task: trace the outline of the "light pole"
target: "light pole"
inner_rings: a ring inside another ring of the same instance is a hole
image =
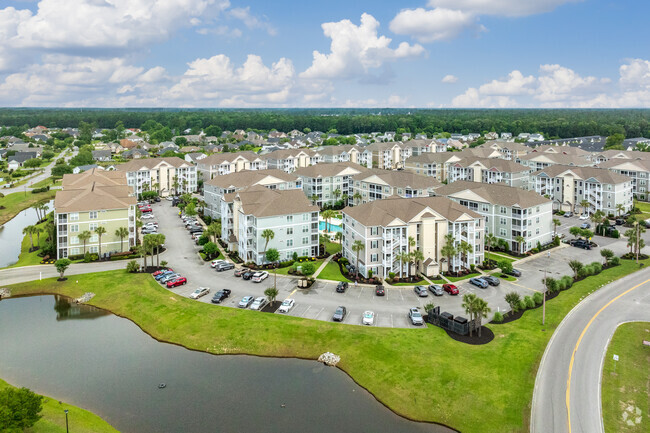
[[[65,412],[66,420],[66,433],[69,433],[68,424],[68,409],[65,409],[64,412]]]
[[[542,321],[543,327],[545,324],[545,301],[546,287],[547,289],[546,283],[547,273],[548,263],[550,259],[550,251],[548,251],[547,254],[547,259],[546,265],[544,271],[544,281],[545,289],[543,293],[543,323]]]

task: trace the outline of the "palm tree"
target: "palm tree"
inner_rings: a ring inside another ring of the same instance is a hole
[[[445,235],[445,243],[441,249],[441,255],[446,256],[448,263],[447,270],[448,274],[452,272],[452,267],[451,261],[452,257],[458,253],[457,249],[455,245],[455,240],[453,234],[449,233],[450,234]]]
[[[120,238],[121,246],[121,252],[123,252],[123,239],[129,235],[129,232],[127,228],[125,227],[119,227],[115,232],[115,236],[116,236]]]
[[[360,240],[355,240],[352,245],[351,247],[352,251],[356,253],[356,278],[358,281],[359,271],[359,253],[363,250],[365,249],[365,244]]]
[[[340,189],[338,188],[332,192],[337,202],[338,200],[338,199],[341,195],[342,194]]]
[[[420,270],[420,265],[424,260],[424,256],[421,250],[417,249],[411,253],[412,259],[415,262],[416,266],[416,275],[419,274]]]
[[[583,268],[583,264],[580,261],[576,260],[572,260],[568,262],[569,267],[573,270],[574,274],[574,279],[578,279],[578,272]]]
[[[335,239],[340,242],[341,242],[342,238],[342,231],[341,233],[340,231],[335,233]]]
[[[479,339],[481,336],[482,319],[487,317],[491,310],[488,306],[488,302],[483,299],[477,297],[473,304],[474,308],[474,315],[478,322],[478,333]]]
[[[518,235],[514,239],[518,246],[520,251],[518,252],[521,254],[525,253],[524,252],[523,244],[525,243],[525,238],[520,235]]]
[[[561,221],[559,219],[555,218],[553,220],[554,231],[554,235],[553,237],[554,239],[557,235],[557,228],[561,225]]]
[[[36,225],[34,225],[33,228],[33,234],[34,232],[37,236],[37,248],[41,247],[40,246],[40,235],[43,231],[43,228],[40,227]]]
[[[314,205],[316,205],[316,201],[317,202],[319,198],[317,194],[314,194],[310,197]]]
[[[468,314],[470,318],[470,322],[472,322],[474,318],[475,304],[477,297],[474,293],[464,294],[463,297],[462,308],[464,308],[466,314]],[[472,328],[470,325],[470,338],[472,335]]]
[[[269,301],[269,303],[273,303],[277,297],[277,296],[279,293],[279,291],[274,287],[270,288],[267,288],[264,292],[264,293]]]
[[[616,206],[617,216],[618,216],[622,215],[625,209],[625,206],[623,204],[619,203]]]
[[[34,249],[33,238],[34,228],[36,228],[32,225],[27,225],[29,226],[24,227],[22,233],[25,235],[29,235],[30,241],[31,246],[30,251]]]
[[[585,199],[583,199],[580,203],[580,205],[583,209],[583,214],[586,213],[587,206],[588,208],[589,206],[589,201]]]
[[[600,254],[605,260],[604,266],[608,266],[610,261],[614,256],[614,252],[610,249],[603,249],[600,252]]]
[[[410,254],[406,251],[403,250],[398,253],[397,253],[395,258],[400,261],[400,277],[403,277],[403,268],[405,263],[409,263],[410,259]]]
[[[458,247],[458,251],[461,255],[463,259],[463,262],[468,262],[468,255],[472,253],[473,253],[474,250],[472,245],[465,241],[461,241],[460,245]]]
[[[161,234],[155,234],[153,238],[153,246],[155,246],[156,250],[157,266],[159,267],[160,263],[159,258],[159,251],[160,247],[164,245],[165,239],[165,235]]]
[[[220,236],[221,232],[221,224],[218,222],[212,222],[207,228],[205,231],[205,234],[210,237],[212,241],[216,243],[216,238]]]
[[[268,244],[270,240],[274,239],[274,231],[270,229],[266,229],[262,231],[261,237],[265,240],[265,244],[263,254],[264,258],[266,255],[266,251]]]
[[[266,250],[265,256],[266,260],[272,263],[277,263],[280,257],[278,250],[274,248],[272,248],[267,251]],[[274,285],[273,289],[277,291],[277,285],[276,287],[277,277],[277,265],[274,265]]]
[[[145,262],[145,270],[146,268],[146,257],[149,253],[153,254],[153,250],[156,246],[156,238],[155,240],[156,235],[150,234],[143,236],[143,247]],[[153,265],[153,257],[152,259],[152,267]]]
[[[101,250],[102,242],[102,237],[106,232],[106,228],[102,226],[99,226],[95,228],[95,233],[98,235],[99,239],[99,257],[101,260],[102,254]]]
[[[495,235],[491,233],[487,233],[485,236],[485,244],[487,248],[488,252],[488,256],[489,255],[492,245],[497,243],[497,239]]]
[[[355,191],[353,195],[353,200],[354,200],[356,205],[358,205],[360,202],[362,198],[362,195],[357,191]]]
[[[505,239],[501,238],[500,237],[497,241],[497,246],[507,252],[509,251],[509,244]]]
[[[137,231],[137,229],[142,227],[143,226],[143,222],[139,219],[136,219],[135,223],[136,229],[136,240],[135,238],[136,245],[139,241],[138,229]]]
[[[174,195],[177,195],[179,183],[178,180],[178,176],[174,176],[172,186],[174,191]]]
[[[325,219],[326,223],[326,232],[329,233],[329,229],[330,225],[329,223],[330,219],[335,217],[336,216],[336,212],[330,209],[328,209],[322,212],[322,214],[323,219]]]
[[[595,211],[592,215],[591,213],[590,219],[594,224],[596,228],[596,232],[598,232],[598,228],[600,227],[602,232],[602,228],[601,224],[603,224],[606,220],[607,222],[606,216],[603,211],[599,210]]]
[[[344,205],[347,205],[348,203],[349,195],[347,194],[342,194],[341,198],[343,202]]]
[[[78,238],[80,240],[83,242],[83,247],[84,255],[86,252],[86,242],[90,239],[92,235],[90,231],[86,230],[79,233]]]

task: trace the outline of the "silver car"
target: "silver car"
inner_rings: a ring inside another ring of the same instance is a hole
[[[420,297],[428,297],[427,287],[421,286],[419,285],[414,287],[414,292]]]
[[[443,288],[439,285],[433,284],[434,285],[429,285],[428,288],[431,293],[436,296],[443,296],[444,292]]]
[[[252,296],[246,296],[239,302],[238,307],[241,308],[248,308],[253,302],[255,298]]]

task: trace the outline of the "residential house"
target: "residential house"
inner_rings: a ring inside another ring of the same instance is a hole
[[[206,154],[199,152],[191,152],[193,153],[189,153],[185,154],[184,159],[189,162],[195,164],[196,164],[201,160],[206,158],[207,156]]]
[[[100,162],[107,162],[112,160],[112,155],[111,150],[94,150],[91,152],[94,160]]]
[[[267,161],[254,152],[248,151],[243,152],[215,154],[210,155],[198,161],[197,166],[198,171],[205,181],[212,179],[216,176],[219,176],[246,170],[263,170],[268,168]]]
[[[302,180],[294,174],[289,174],[283,171],[274,169],[267,170],[243,171],[220,176],[216,176],[212,179],[205,182],[203,188],[203,194],[206,205],[205,212],[213,218],[221,218],[221,200],[224,195],[233,193],[244,189],[253,185],[261,185],[269,189],[276,189],[280,190],[293,189],[302,189]]]
[[[317,150],[322,160],[321,162],[327,163],[350,162],[369,168],[371,168],[372,160],[372,152],[364,148],[362,148],[356,145],[342,145],[338,146],[325,146]]]
[[[121,164],[116,167],[118,171],[126,172],[127,182],[129,186],[133,188],[133,193],[138,195],[145,191],[150,190],[158,191],[161,196],[175,195],[188,192],[191,193],[197,191],[197,167],[178,157],[167,157],[165,158],[156,158],[134,159],[124,164]]]
[[[54,210],[57,238],[57,259],[80,255],[86,252],[99,254],[100,246],[100,237],[95,231],[99,226],[106,229],[101,238],[101,253],[105,255],[126,250],[135,245],[136,235],[136,199],[131,193],[131,189],[127,184],[126,172],[106,171],[95,168],[79,174],[67,174],[63,177],[61,190],[56,193],[54,204]],[[92,235],[86,243],[79,239],[79,234],[88,230]],[[127,228],[128,235],[122,238],[116,235],[116,230],[122,227]]]
[[[368,171],[368,169],[360,165],[349,162],[340,162],[336,163],[325,163],[297,169],[294,173],[302,180],[302,187],[306,197],[320,207],[327,205],[334,205],[338,200],[348,198],[351,200],[354,194],[352,177]]]
[[[352,177],[353,187],[353,194],[349,197],[354,198],[354,204],[366,203],[372,201],[394,196],[409,198],[414,197],[426,197],[434,195],[434,189],[442,185],[436,178],[417,174],[407,171],[389,171],[378,169],[368,169],[368,170]]]
[[[531,174],[530,188],[542,195],[547,196],[552,199],[555,207],[561,210],[577,212],[581,211],[590,214],[600,210],[606,214],[619,215],[619,205],[623,212],[631,211],[633,204],[633,178],[604,168],[567,166],[558,164],[544,168]],[[583,201],[589,204],[585,209],[582,205]]]
[[[91,165],[87,165],[77,166],[73,168],[73,174],[78,174],[93,169],[104,170],[104,168],[95,164],[89,164]]]
[[[522,253],[528,252],[539,245],[545,245],[552,242],[554,229],[552,201],[535,192],[500,184],[478,184],[467,181],[459,181],[441,187],[436,190],[437,195],[448,197],[482,216],[485,221],[485,234],[490,233],[497,237],[506,241],[511,251]],[[525,240],[521,243],[517,241],[519,236]]]
[[[38,153],[35,151],[19,151],[13,155],[8,157],[8,161],[9,163],[13,162],[13,165],[18,164],[18,167],[22,167],[25,162],[30,159],[38,158]]]
[[[224,195],[221,200],[222,230],[222,238],[227,240],[229,249],[236,251],[244,261],[252,261],[259,264],[266,262],[265,251],[271,248],[277,249],[281,260],[288,260],[295,256],[317,256],[319,248],[319,209],[308,200],[300,189],[272,190],[260,185],[254,185],[240,191]],[[262,236],[263,232],[268,229],[273,231],[274,237],[267,242]]]
[[[409,265],[400,259],[400,253],[416,250],[422,251],[424,261],[415,271],[420,271],[429,276],[435,276],[446,270],[456,271],[482,263],[484,258],[483,243],[484,220],[479,214],[445,197],[429,197],[401,198],[393,196],[343,210],[342,233],[342,253],[353,265],[357,265],[360,273],[367,277],[370,271],[375,275],[386,278],[393,274],[400,276],[408,275]],[[470,249],[465,253],[452,256],[451,261],[441,252],[448,234],[452,236],[454,245],[459,245],[463,242],[469,244]],[[359,252],[352,251],[352,247],[358,239],[365,247]],[[408,242],[412,238],[416,244],[410,247]]]
[[[139,148],[133,148],[122,153],[122,157],[126,158],[127,159],[135,159],[146,158],[150,155],[149,154],[146,150]]]

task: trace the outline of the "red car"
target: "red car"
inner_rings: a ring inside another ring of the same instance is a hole
[[[165,269],[164,269],[156,271],[151,275],[154,276],[154,277],[168,271],[172,271],[173,273],[173,269],[169,268]]]
[[[152,208],[150,207],[141,207],[140,210],[142,213],[147,213],[152,212]]]
[[[173,280],[167,282],[167,288],[177,287],[178,286],[183,285],[187,283],[187,279],[184,277],[180,277]]]
[[[451,284],[443,284],[443,286],[442,286],[444,291],[452,295],[457,295],[459,294],[459,290],[458,289],[455,285]]]

